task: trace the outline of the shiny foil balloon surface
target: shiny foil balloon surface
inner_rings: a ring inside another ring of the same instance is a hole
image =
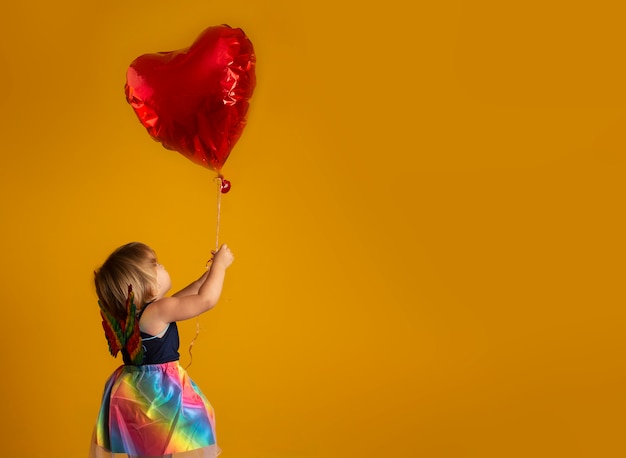
[[[142,55],[133,61],[128,69],[125,88],[127,100],[152,138],[162,143],[165,148],[177,151],[197,164],[219,172],[245,128],[249,102],[255,88],[255,56],[252,44],[241,29],[222,25],[207,28],[190,47],[179,50]]]

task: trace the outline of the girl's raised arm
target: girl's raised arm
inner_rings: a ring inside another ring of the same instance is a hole
[[[174,297],[182,297],[184,296],[198,294],[199,290],[202,285],[207,279],[209,274],[209,270],[206,270],[200,278],[190,284],[181,290],[172,295]]]
[[[198,280],[171,297],[166,297],[154,302],[151,308],[152,318],[167,323],[184,320],[195,317],[213,308],[217,303],[221,295],[226,270],[234,260],[234,255],[225,243],[215,254],[210,270]]]

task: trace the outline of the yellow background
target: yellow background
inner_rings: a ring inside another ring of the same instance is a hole
[[[153,246],[179,288],[200,275],[215,239],[216,200],[213,173],[152,142],[125,101],[123,91],[126,67],[138,54],[184,48],[207,26],[224,23],[243,28],[256,46],[258,83],[245,133],[222,170],[234,187],[222,200],[221,240],[230,244],[236,254],[220,305],[202,318],[190,373],[216,407],[223,458],[378,457],[625,457],[624,230],[626,91],[624,8],[613,1],[418,1],[185,1],[153,0],[90,2],[73,0],[22,2],[11,0],[0,16],[0,128],[2,132],[0,274],[2,293],[2,457],[85,457],[104,381],[119,362],[107,355],[91,275],[115,246],[137,239]],[[195,320],[181,325],[182,362],[195,330]]]

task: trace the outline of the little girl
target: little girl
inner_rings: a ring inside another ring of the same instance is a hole
[[[113,373],[106,384],[89,455],[93,458],[114,457],[118,452],[133,457],[154,457],[161,456],[183,458],[199,457],[212,458],[220,453],[216,443],[214,410],[206,398],[179,363],[179,336],[176,322],[198,316],[214,307],[220,298],[226,270],[234,260],[232,252],[225,244],[214,254],[210,268],[197,280],[171,297],[164,297],[171,287],[170,275],[158,262],[155,252],[149,247],[134,241],[115,250],[95,274],[95,284],[109,348],[113,357],[122,352],[124,364]]]

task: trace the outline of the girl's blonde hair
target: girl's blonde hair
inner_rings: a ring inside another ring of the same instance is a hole
[[[112,253],[101,267],[95,273],[95,287],[101,306],[118,319],[125,320],[127,312],[125,306],[128,295],[128,289],[131,285],[135,303],[140,310],[148,302],[155,299],[157,292],[157,276],[156,272],[157,260],[155,252],[145,244],[138,242],[132,242],[120,247]]]

